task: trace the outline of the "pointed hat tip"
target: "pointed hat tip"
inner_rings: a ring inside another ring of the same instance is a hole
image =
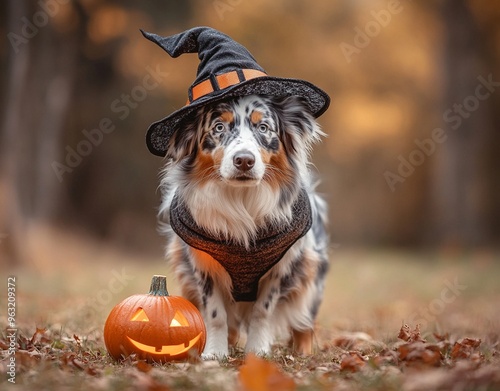
[[[143,36],[147,39],[153,42],[157,43],[157,39],[160,38],[159,36],[153,33],[148,32],[142,29],[139,29]]]

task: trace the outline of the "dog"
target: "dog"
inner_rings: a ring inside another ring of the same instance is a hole
[[[259,95],[248,95],[224,100],[201,107],[181,124],[181,131],[171,137],[166,148],[166,165],[162,171],[160,184],[161,202],[159,213],[161,229],[169,238],[166,253],[167,259],[181,285],[182,295],[195,304],[203,316],[207,332],[203,359],[219,359],[230,354],[230,348],[240,341],[240,331],[246,334],[245,352],[268,355],[277,338],[288,337],[295,353],[312,354],[315,320],[323,295],[325,278],[329,265],[327,252],[328,238],[326,231],[327,211],[326,202],[315,192],[315,182],[309,169],[311,148],[324,134],[302,98],[297,96],[282,97]]]

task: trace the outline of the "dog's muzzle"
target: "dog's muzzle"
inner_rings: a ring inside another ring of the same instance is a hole
[[[243,172],[247,172],[251,170],[254,166],[255,164],[255,158],[254,154],[247,150],[243,150],[235,154],[233,158],[233,164],[239,171]]]

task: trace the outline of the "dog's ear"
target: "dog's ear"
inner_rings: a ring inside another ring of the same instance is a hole
[[[195,152],[197,143],[197,137],[199,125],[200,112],[197,112],[183,121],[176,132],[171,137],[168,143],[166,154],[166,158],[177,162],[190,155]]]
[[[322,136],[325,136],[308,107],[304,98],[297,96],[289,96],[280,98],[273,98],[274,104],[276,105],[282,134],[282,139],[286,149],[292,153],[302,147],[309,150],[313,143],[318,142]]]

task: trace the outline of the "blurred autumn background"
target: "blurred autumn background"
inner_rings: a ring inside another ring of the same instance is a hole
[[[398,1],[302,1],[296,0],[262,1],[152,1],[59,0],[43,1],[18,0],[2,2],[0,15],[2,84],[1,103],[0,252],[3,260],[15,264],[35,254],[28,254],[30,235],[41,226],[53,226],[108,241],[132,250],[161,253],[162,243],[156,232],[155,215],[159,197],[156,190],[161,160],[147,152],[143,136],[149,124],[183,105],[198,64],[197,55],[185,55],[175,60],[142,37],[139,28],[168,36],[197,25],[209,25],[221,30],[248,47],[263,67],[272,75],[306,79],[322,87],[332,96],[332,107],[319,120],[328,137],[314,151],[314,160],[322,181],[320,188],[330,203],[332,241],[342,246],[431,246],[448,249],[481,248],[499,244],[500,232],[500,109],[500,4],[486,0]]]
[[[130,294],[147,291],[151,274],[164,273],[163,240],[157,232],[158,174],[164,162],[147,151],[144,135],[148,125],[186,104],[187,88],[194,80],[199,59],[193,54],[173,59],[141,35],[139,29],[167,36],[198,25],[208,25],[223,31],[247,47],[270,75],[305,79],[323,88],[333,97],[330,109],[318,120],[328,136],[314,151],[313,158],[321,183],[318,188],[329,202],[332,262],[316,338],[331,341],[331,332],[362,331],[365,337],[394,342],[402,320],[420,324],[423,330],[453,331],[457,337],[474,336],[482,339],[483,360],[498,360],[500,205],[500,2],[488,0],[314,0],[147,0],[9,0],[0,2],[0,88],[0,261],[2,274],[16,275],[20,330],[29,338],[39,328],[70,346],[76,334],[105,355],[101,325],[112,306]],[[23,380],[51,390],[68,379],[41,368],[37,378],[29,361],[20,361],[19,374],[32,373]],[[7,319],[2,309],[0,323]]]

